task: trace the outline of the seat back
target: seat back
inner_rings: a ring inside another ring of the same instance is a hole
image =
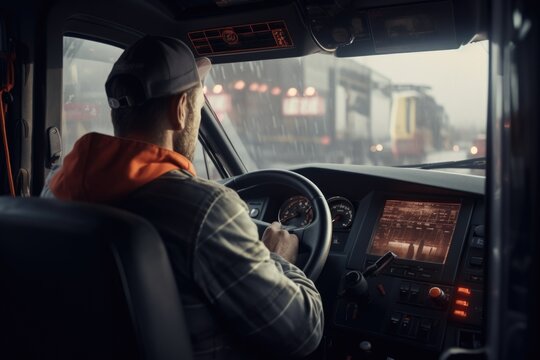
[[[0,198],[0,358],[65,359],[191,359],[191,349],[180,298],[166,251],[157,231],[144,219],[123,211],[95,205],[62,202],[54,199],[24,199]]]

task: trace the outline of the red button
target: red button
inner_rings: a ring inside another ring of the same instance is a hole
[[[467,318],[467,316],[468,316],[466,311],[462,310],[455,310],[454,309],[453,314],[458,317]]]
[[[457,291],[460,294],[467,295],[471,295],[471,289],[463,287],[459,287],[458,286]]]

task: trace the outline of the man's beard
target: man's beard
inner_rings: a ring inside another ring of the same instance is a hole
[[[195,150],[197,142],[198,129],[195,125],[195,119],[191,111],[186,118],[186,125],[183,131],[176,133],[173,138],[173,147],[174,151],[181,154],[191,161],[193,161],[194,157]]]

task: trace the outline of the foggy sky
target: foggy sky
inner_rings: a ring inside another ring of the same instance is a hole
[[[427,85],[432,87],[431,93],[437,102],[445,108],[452,126],[469,128],[473,126],[480,132],[485,132],[487,116],[488,68],[488,41],[466,45],[457,50],[381,55],[355,58],[357,61],[369,67],[387,77],[395,84],[404,84]]]

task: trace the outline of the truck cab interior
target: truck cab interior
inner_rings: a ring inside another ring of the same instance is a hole
[[[214,66],[204,82],[205,103],[194,164],[199,175],[233,188],[248,205],[250,216],[261,231],[276,219],[302,239],[297,264],[315,282],[324,303],[324,337],[309,359],[539,359],[536,343],[538,328],[538,301],[539,167],[538,116],[539,10],[532,0],[112,0],[77,1],[57,0],[0,1],[0,84],[1,88],[0,215],[1,358],[192,358],[187,328],[167,255],[155,229],[145,220],[110,207],[39,198],[47,179],[80,137],[89,132],[113,134],[104,82],[123,49],[148,34],[178,38],[190,47],[195,57],[209,57]]]

